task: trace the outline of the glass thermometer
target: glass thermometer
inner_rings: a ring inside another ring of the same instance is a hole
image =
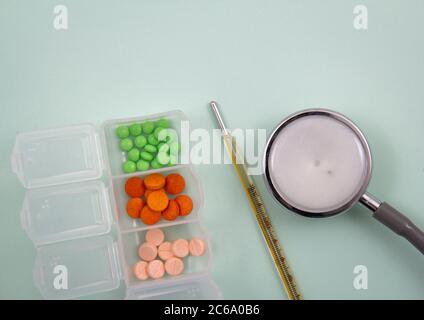
[[[269,216],[267,213],[261,197],[256,187],[252,178],[248,173],[245,163],[245,159],[237,147],[235,139],[229,132],[224,123],[216,102],[212,101],[210,104],[222,133],[224,142],[231,157],[233,165],[236,170],[242,184],[245,190],[256,219],[258,223],[269,251],[271,255],[287,295],[290,300],[303,300],[282,248],[273,227]]]

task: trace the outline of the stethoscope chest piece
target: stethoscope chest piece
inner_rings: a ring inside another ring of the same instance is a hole
[[[291,211],[304,216],[315,218],[332,216],[346,211],[359,201],[372,211],[375,218],[399,234],[403,236],[424,254],[424,234],[403,215],[385,203],[381,203],[366,191],[371,178],[372,168],[372,158],[369,145],[364,135],[360,130],[351,120],[339,113],[325,109],[308,109],[291,115],[278,124],[270,136],[265,148],[263,160],[264,176],[267,187],[278,202]]]

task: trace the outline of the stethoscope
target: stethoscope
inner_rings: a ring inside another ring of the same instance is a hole
[[[291,115],[282,121],[274,130],[270,136],[265,148],[263,162],[265,179],[267,186],[277,201],[292,212],[308,217],[316,218],[333,216],[345,212],[358,202],[373,212],[372,216],[399,235],[405,238],[424,255],[424,233],[405,216],[385,202],[381,202],[367,192],[367,188],[371,178],[372,168],[372,157],[368,142],[363,134],[353,122],[339,113],[324,109],[308,109]]]

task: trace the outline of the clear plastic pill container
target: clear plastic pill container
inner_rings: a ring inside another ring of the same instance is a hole
[[[180,136],[181,122],[188,120],[182,111],[172,111],[165,113],[141,117],[107,121],[100,128],[87,124],[27,132],[18,134],[11,158],[12,169],[27,190],[24,199],[21,214],[22,227],[35,245],[37,252],[34,270],[34,283],[46,299],[69,299],[117,289],[124,280],[128,299],[221,299],[221,293],[211,277],[212,256],[210,238],[200,219],[204,200],[202,186],[191,164],[184,164],[128,174],[123,174],[122,165],[127,155],[119,149],[115,130],[120,125],[159,119],[165,117]],[[157,171],[166,175],[173,172],[181,173],[186,181],[186,192],[193,200],[193,211],[187,216],[171,221],[161,220],[153,226],[144,225],[140,220],[128,218],[125,209],[128,198],[124,190],[125,181],[132,176],[142,177]],[[201,257],[184,257],[185,269],[181,275],[172,277],[165,275],[162,279],[140,281],[133,275],[132,268],[138,260],[138,247],[144,240],[145,233],[152,228],[162,228],[168,241],[184,238],[200,237],[206,241],[206,251]],[[56,285],[57,276],[64,265],[67,273],[67,290]]]

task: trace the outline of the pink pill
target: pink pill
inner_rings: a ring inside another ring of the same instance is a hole
[[[148,263],[144,261],[140,261],[136,263],[133,268],[134,275],[140,280],[144,280],[148,279],[147,268]]]
[[[150,261],[154,260],[157,256],[157,250],[156,246],[150,243],[146,242],[139,247],[139,248],[138,252],[141,259],[145,261]]]
[[[183,239],[179,239],[175,241],[174,241],[172,245],[172,250],[173,254],[177,257],[182,258],[188,255],[189,251],[189,245],[187,240]]]
[[[154,260],[150,262],[149,262],[147,266],[147,272],[150,277],[154,279],[158,279],[164,276],[165,271],[163,262],[160,260]]]
[[[204,254],[205,248],[205,243],[202,239],[198,238],[194,238],[190,240],[189,245],[189,250],[191,255],[196,256],[200,256]]]
[[[151,229],[146,232],[145,238],[146,242],[148,242],[153,244],[156,246],[158,246],[164,241],[165,237],[165,236],[162,230],[160,229]]]
[[[174,257],[174,255],[172,251],[172,243],[166,241],[161,244],[158,249],[158,256],[163,260],[167,260],[173,257]]]
[[[182,260],[178,258],[174,257],[169,259],[165,262],[165,269],[168,275],[174,276],[178,275],[182,273],[184,269],[184,264]]]

